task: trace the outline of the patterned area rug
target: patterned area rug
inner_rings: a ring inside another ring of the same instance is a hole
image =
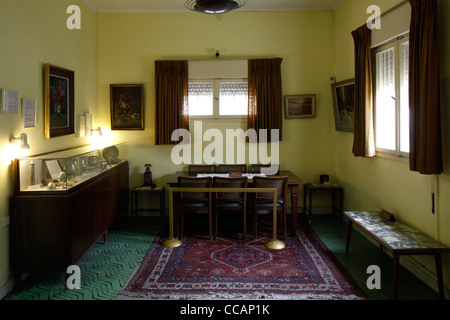
[[[283,300],[304,299],[324,300],[355,299],[364,299],[364,295],[342,268],[334,257],[316,235],[309,225],[297,230],[297,236],[282,240],[286,247],[281,250],[268,250],[263,245],[271,239],[267,234],[261,232],[256,240],[250,238],[245,242],[236,238],[222,236],[213,241],[202,236],[192,234],[184,238],[181,246],[177,248],[166,248],[160,245],[165,238],[161,237],[156,238],[145,257],[141,266],[137,268],[117,298],[121,300],[136,299],[148,300],[153,299],[197,300],[202,299],[212,300],[221,299],[279,299]]]

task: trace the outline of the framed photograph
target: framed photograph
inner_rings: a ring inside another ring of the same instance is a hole
[[[332,93],[334,109],[335,117],[335,126],[337,131],[346,131],[353,132],[354,126],[354,79],[347,80],[335,83],[332,84]]]
[[[285,97],[285,118],[289,119],[312,118],[316,116],[316,94],[308,94],[306,95],[291,95]]]
[[[74,71],[51,65],[52,64],[46,64],[44,70],[45,75],[44,76],[44,109],[45,107],[44,116],[44,134],[47,139],[65,135],[75,134],[74,121]]]
[[[144,112],[143,89],[143,84],[125,84],[123,85],[110,85],[111,122],[111,130],[144,130]]]

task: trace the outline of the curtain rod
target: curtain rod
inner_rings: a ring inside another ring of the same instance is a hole
[[[406,3],[410,2],[408,1],[410,0],[403,0],[403,1],[394,6],[382,13],[381,12],[380,18],[386,15],[400,7]],[[363,27],[367,25],[367,23],[362,24],[359,28]]]
[[[391,8],[382,13],[380,17],[382,17],[387,14],[393,11],[399,7],[400,7],[406,3],[410,1],[408,0],[403,0],[403,1],[399,3]]]
[[[276,57],[254,57],[230,58],[221,58],[223,57],[217,58],[190,58],[170,59],[158,59],[154,61],[169,61],[182,60],[190,62],[201,62],[222,61],[246,61],[256,59],[277,59],[279,58],[284,59],[278,56]]]
[[[191,61],[195,62],[200,61],[245,61],[255,59],[276,59],[280,58],[283,59],[282,57],[278,56],[262,56],[258,57],[226,57],[228,58],[220,57],[221,58],[209,57],[205,58],[201,57],[173,58],[174,59],[169,58],[165,59],[157,59],[154,61],[186,61],[190,62]]]

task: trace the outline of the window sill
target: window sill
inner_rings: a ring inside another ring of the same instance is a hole
[[[197,121],[240,121],[242,122],[247,121],[247,116],[223,116],[215,118],[216,117],[210,116],[190,116],[189,118],[190,122]]]
[[[406,163],[409,163],[409,157],[402,156],[398,156],[393,154],[386,153],[378,151],[377,150],[375,157],[386,159],[393,160]]]

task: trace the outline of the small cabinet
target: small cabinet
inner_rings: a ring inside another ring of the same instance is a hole
[[[99,163],[97,167],[90,169],[86,172],[78,171],[74,174],[67,175],[65,181],[59,181],[55,189],[47,188],[48,174],[41,166],[38,175],[41,182],[34,184],[35,188],[27,188],[33,184],[20,183],[27,180],[21,175],[30,176],[28,172],[30,161],[45,166],[45,160],[51,159],[56,160],[60,169],[64,173],[65,166],[68,162],[68,158],[60,158],[53,155],[23,159],[16,159],[14,163],[15,187],[15,193],[10,199],[10,210],[11,222],[10,226],[12,271],[17,274],[39,272],[65,271],[69,265],[76,264],[80,259],[99,238],[104,235],[114,222],[119,214],[126,214],[129,206],[129,166],[125,158],[119,158],[118,155],[125,156],[125,153],[114,151],[114,158],[105,159],[104,149],[89,151],[97,154]],[[83,153],[70,156],[79,160],[87,155]]]

